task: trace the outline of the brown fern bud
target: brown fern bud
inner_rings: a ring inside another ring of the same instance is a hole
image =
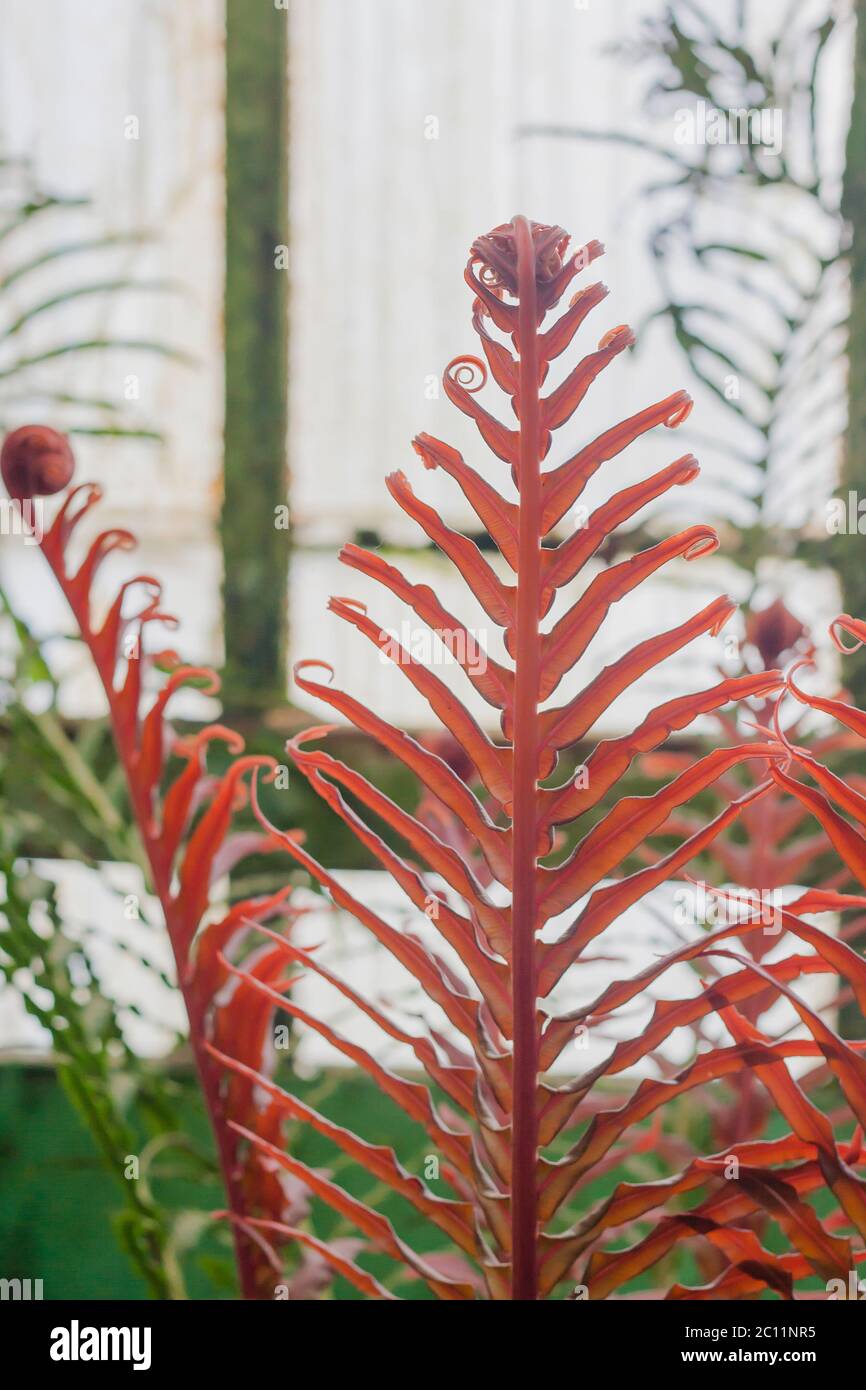
[[[66,436],[48,427],[39,425],[25,425],[15,430],[6,437],[0,452],[0,471],[10,496],[21,499],[54,494],[66,487],[74,474],[75,460]]]

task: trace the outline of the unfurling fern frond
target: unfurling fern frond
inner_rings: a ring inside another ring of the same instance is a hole
[[[133,534],[119,528],[98,533],[77,565],[70,564],[70,544],[78,527],[100,498],[100,488],[87,484],[69,489],[40,544],[93,659],[106,696],[113,732],[150,868],[153,888],[160,900],[175,959],[178,984],[188,1012],[190,1041],[215,1136],[233,1229],[240,1284],[245,1297],[271,1297],[280,1269],[272,1244],[248,1223],[252,1218],[286,1221],[292,1201],[276,1167],[241,1144],[229,1121],[255,1131],[263,1142],[280,1142],[282,1109],[263,1100],[255,1084],[216,1065],[208,1047],[217,1046],[242,1065],[270,1074],[274,1006],[246,981],[233,985],[229,959],[243,954],[248,976],[278,990],[285,987],[285,956],[266,942],[250,941],[251,924],[273,922],[288,927],[297,914],[288,888],[266,897],[235,902],[222,919],[212,920],[211,885],[245,856],[276,848],[268,834],[233,832],[235,814],[247,796],[243,779],[254,769],[268,771],[274,764],[270,758],[241,756],[242,739],[222,724],[207,725],[185,740],[174,736],[165,718],[172,695],[189,684],[214,694],[219,682],[211,669],[182,665],[174,651],[145,651],[143,637],[150,624],[175,625],[175,619],[161,610],[159,582],[146,574],[125,581],[105,614],[95,614],[92,589],[99,566],[114,551],[132,549]],[[0,464],[9,495],[21,504],[25,522],[33,522],[32,500],[61,492],[72,479],[75,464],[65,437],[42,426],[25,426],[6,437]],[[222,743],[234,757],[223,776],[210,776],[206,766],[208,749]],[[155,668],[170,673],[146,709],[146,673]]]
[[[553,388],[547,374],[607,290],[599,283],[580,291],[551,325],[542,327],[577,275],[602,253],[595,241],[569,257],[564,230],[518,218],[474,242],[466,271],[483,358],[458,357],[445,372],[445,391],[505,467],[501,491],[445,443],[424,434],[414,444],[424,467],[447,471],[477,514],[502,564],[443,521],[398,472],[387,480],[392,497],[453,563],[504,641],[495,657],[425,584],[413,583],[380,555],[348,544],[340,559],[399,598],[450,652],[475,690],[499,715],[501,736],[492,738],[446,684],[353,599],[332,598],[329,609],[389,657],[428,704],[473,770],[467,775],[333,684],[313,677],[311,660],[296,666],[297,685],[374,738],[416,777],[425,810],[413,815],[320,745],[327,728],[312,728],[287,745],[298,768],[441,936],[442,949],[388,922],[290,837],[280,837],[293,858],[404,967],[446,1017],[452,1031],[396,1024],[389,1013],[297,946],[266,937],[293,964],[324,978],[390,1038],[408,1044],[427,1083],[391,1072],[374,1056],[237,966],[252,988],[343,1052],[428,1134],[453,1194],[445,1198],[401,1164],[392,1149],[340,1127],[270,1083],[267,1091],[289,1116],[304,1120],[413,1207],[451,1247],[448,1257],[419,1254],[379,1212],[250,1131],[246,1140],[294,1175],[439,1297],[531,1300],[554,1295],[583,1259],[589,1296],[603,1298],[655,1263],[680,1240],[705,1239],[723,1254],[727,1267],[713,1290],[672,1291],[673,1296],[743,1296],[766,1287],[788,1293],[797,1277],[841,1268],[850,1255],[846,1241],[826,1232],[803,1197],[829,1182],[846,1216],[862,1234],[862,1184],[852,1171],[859,1145],[838,1146],[824,1115],[805,1098],[786,1066],[788,1058],[825,1056],[851,1100],[863,1061],[849,1048],[830,1052],[827,1027],[790,990],[790,981],[813,972],[843,972],[862,990],[863,965],[849,948],[788,914],[786,926],[809,949],[780,963],[761,964],[720,944],[762,928],[761,920],[739,920],[689,941],[631,978],[616,978],[581,1008],[560,1016],[549,996],[604,932],[649,892],[671,880],[773,782],[760,782],[636,870],[626,871],[629,858],[682,808],[746,758],[772,764],[788,755],[773,736],[714,750],[694,760],[653,796],[615,795],[629,765],[701,716],[737,699],[766,696],[782,684],[776,670],[723,679],[710,689],[668,699],[629,732],[597,741],[578,778],[556,781],[557,756],[588,736],[620,693],[699,636],[718,633],[733,608],[726,597],[624,653],[561,704],[554,697],[613,607],[671,560],[696,558],[716,548],[712,527],[696,524],[597,574],[575,599],[569,587],[614,530],[651,500],[696,477],[697,463],[688,455],[600,505],[583,527],[557,544],[555,530],[595,473],[656,425],[677,426],[691,403],[680,391],[613,426],[560,464],[545,467],[555,431],[574,414],[594,380],[633,340],[628,327],[615,328]],[[694,1162],[663,1181],[620,1185],[602,1206],[587,1211],[586,1187],[647,1144],[639,1125],[675,1097],[753,1066],[794,1133]],[[738,964],[697,997],[662,999],[638,1036],[621,1038],[605,1061],[562,1085],[554,1079],[565,1049],[582,1029],[602,1036],[616,1011],[645,996],[673,965],[726,956]],[[613,1109],[608,1085],[637,1064],[655,1059],[674,1030],[720,1014],[733,1042],[701,1054],[682,1071],[644,1080]],[[807,1040],[766,1038],[737,1006],[787,997],[812,1034]],[[665,1217],[628,1250],[605,1253],[599,1246],[684,1193],[707,1192],[698,1209]],[[794,1246],[791,1256],[772,1256],[744,1222],[769,1210]],[[504,424],[477,397],[489,375],[511,401],[516,423]],[[391,1297],[388,1286],[334,1256],[334,1265],[368,1296]],[[580,835],[567,857],[558,852],[557,827],[576,824]],[[437,804],[463,826],[460,838],[445,834],[430,807]],[[726,1157],[736,1157],[742,1181],[724,1183]],[[577,1225],[563,1229],[575,1193],[584,1213]],[[251,1082],[253,1073],[221,1054],[218,1060]],[[553,918],[572,916],[555,936]]]

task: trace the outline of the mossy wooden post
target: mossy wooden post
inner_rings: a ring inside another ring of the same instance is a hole
[[[842,207],[849,230],[850,311],[847,360],[848,378],[848,421],[841,489],[838,494],[846,499],[849,491],[856,493],[858,501],[866,500],[866,0],[855,0],[856,29],[852,112],[847,142]],[[866,537],[854,534],[835,537],[832,563],[840,578],[844,610],[857,617],[866,616]],[[866,705],[866,654],[865,650],[845,659],[844,678],[859,705]]]
[[[848,418],[841,483],[837,494],[845,499],[852,490],[860,501],[866,497],[866,0],[855,0],[856,27],[851,118],[847,142],[841,206],[850,234],[849,259],[850,296],[847,357],[848,386],[847,393]],[[831,562],[839,577],[843,610],[856,617],[866,616],[866,538],[857,533],[835,536],[830,554]],[[843,658],[842,677],[859,707],[866,707],[866,652],[860,651]],[[851,1039],[866,1036],[866,1022],[854,1001],[840,1010],[840,1032]],[[860,936],[850,944],[862,952],[866,947],[866,936]]]
[[[225,352],[224,497],[221,525],[224,571],[225,697],[233,711],[284,700],[289,540],[286,529],[275,526],[276,509],[287,504],[287,270],[288,214],[287,11],[268,0],[226,0],[226,232],[224,318]]]

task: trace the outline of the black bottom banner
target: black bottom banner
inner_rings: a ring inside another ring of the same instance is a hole
[[[8,1298],[0,1302],[0,1331],[5,1349],[26,1347],[28,1368],[53,1382],[83,1375],[91,1380],[102,1371],[143,1375],[195,1371],[198,1376],[244,1374],[269,1378],[301,1363],[334,1373],[345,1356],[346,1369],[357,1375],[370,1355],[372,1374],[389,1346],[389,1369],[408,1376],[430,1374],[429,1346],[420,1367],[412,1364],[439,1323],[425,1320],[439,1317],[428,1304],[418,1343],[407,1342],[402,1316],[386,1310],[364,1314],[355,1305],[334,1301],[310,1303],[175,1302],[56,1302]],[[649,1375],[661,1382],[690,1374],[698,1377],[707,1369],[762,1368],[771,1372],[803,1367],[820,1373],[860,1364],[864,1348],[864,1324],[860,1313],[835,1306],[839,1300],[783,1302],[666,1302],[621,1300],[598,1303],[573,1301],[537,1314],[544,1322],[523,1325],[530,1332],[543,1329],[545,1339],[538,1343],[539,1371],[566,1357],[573,1375],[579,1375],[583,1356],[597,1373],[606,1365],[618,1382],[628,1375]],[[489,1314],[476,1305],[476,1313],[465,1310],[458,1325],[446,1323],[445,1336],[458,1327],[460,1342],[447,1354],[453,1369],[464,1373],[475,1359],[489,1371],[497,1367],[499,1349],[513,1348],[521,1325],[488,1323]]]

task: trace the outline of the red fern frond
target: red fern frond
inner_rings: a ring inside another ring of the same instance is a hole
[[[269,834],[232,833],[236,813],[247,797],[244,779],[257,770],[267,773],[274,760],[259,756],[242,756],[243,740],[221,724],[208,725],[187,738],[176,738],[166,720],[167,705],[178,690],[191,684],[213,695],[220,685],[212,669],[183,665],[172,651],[146,651],[145,632],[152,624],[175,626],[175,620],[161,609],[161,584],[148,574],[126,580],[103,616],[94,613],[93,584],[100,565],[111,552],[134,547],[133,534],[117,529],[99,532],[77,564],[70,564],[70,544],[80,524],[101,498],[98,486],[87,484],[69,489],[40,544],[90,652],[104,690],[116,744],[174,955],[178,982],[188,1013],[190,1041],[215,1137],[232,1220],[239,1274],[244,1297],[272,1295],[275,1275],[264,1243],[247,1224],[252,1218],[280,1222],[291,1218],[291,1202],[274,1166],[240,1140],[235,1124],[243,1125],[265,1142],[279,1143],[283,1111],[274,1103],[262,1104],[257,1084],[239,1072],[227,1072],[214,1061],[212,1047],[223,1049],[235,1062],[266,1076],[270,1072],[274,1005],[251,986],[253,981],[265,981],[277,991],[285,987],[286,956],[270,942],[256,942],[256,953],[244,956],[246,977],[229,992],[233,967],[227,957],[241,955],[255,923],[280,922],[287,929],[297,914],[286,888],[270,896],[235,903],[221,920],[209,921],[212,884],[244,856],[277,848]],[[52,430],[39,426],[22,428],[6,438],[0,463],[9,494],[20,503],[61,491],[71,480],[75,464],[66,439]],[[225,774],[211,777],[207,769],[208,750],[219,742],[234,756]],[[144,687],[148,669],[170,670],[149,706]],[[166,767],[171,757],[179,760],[179,770]]]
[[[703,856],[710,882],[743,885],[773,911],[795,884],[819,884],[822,892],[831,894],[838,881],[827,838],[802,804],[774,785],[770,792],[744,807],[736,822],[714,840]],[[807,627],[779,598],[763,609],[747,612],[741,671],[774,668],[814,650]],[[729,1082],[730,1097],[715,1099],[708,1109],[714,1145],[730,1145],[763,1138],[774,1103],[754,1072],[745,1070]],[[770,763],[752,761],[725,774],[718,784],[723,795],[733,801],[768,777]],[[694,756],[690,751],[663,751],[648,756],[643,765],[647,772],[660,777],[688,769]],[[778,693],[755,703],[749,722],[760,738],[778,722]],[[760,961],[777,946],[779,933],[746,930],[739,934],[744,951]],[[857,743],[854,735],[835,732],[819,736],[810,733],[808,740],[812,756],[822,756]],[[700,828],[700,816],[683,809],[675,812],[665,830],[688,835]],[[728,741],[740,735],[735,711],[716,711],[713,716],[719,737]],[[741,1005],[745,1017],[756,1024],[764,999],[758,994]],[[802,1082],[807,1088],[822,1081],[821,1069],[816,1069]],[[846,1000],[849,990],[842,971],[838,1002]],[[639,850],[639,857],[651,861],[653,850],[651,843]],[[705,957],[708,971],[716,975],[723,968]],[[788,726],[787,737],[797,737],[799,720]],[[710,1272],[718,1270],[718,1256],[707,1261]],[[722,894],[714,896],[711,909],[727,900]],[[696,1040],[700,1035],[700,1023],[695,1024]],[[691,945],[684,953],[692,957]]]
[[[611,1223],[592,1215],[573,1232],[555,1232],[562,1204],[605,1165],[627,1153],[629,1129],[681,1093],[753,1063],[783,1067],[785,1057],[818,1055],[821,1042],[740,1041],[698,1059],[678,1077],[643,1083],[618,1111],[600,1111],[594,1099],[596,1083],[647,1057],[678,1025],[776,989],[805,971],[833,969],[828,950],[756,973],[747,960],[698,999],[661,1002],[647,1031],[616,1048],[607,1063],[561,1088],[545,1077],[580,1026],[594,1027],[677,960],[696,957],[717,941],[704,941],[629,981],[618,981],[580,1014],[557,1016],[540,1004],[598,936],[653,888],[672,878],[772,782],[765,780],[679,839],[675,847],[635,872],[623,872],[628,859],[683,806],[720,783],[745,759],[771,764],[781,753],[775,738],[736,744],[698,759],[652,796],[626,796],[598,814],[635,758],[659,748],[671,733],[736,699],[767,696],[782,684],[777,670],[724,679],[711,689],[668,700],[630,733],[597,742],[581,779],[552,783],[559,753],[586,736],[620,693],[698,636],[718,633],[733,609],[726,597],[625,653],[561,705],[551,703],[560,681],[586,651],[611,609],[671,560],[693,560],[718,544],[711,526],[694,525],[597,574],[576,599],[553,607],[615,529],[650,501],[696,477],[698,464],[688,455],[601,505],[581,530],[558,542],[552,533],[598,469],[656,425],[676,426],[688,415],[690,399],[680,391],[609,430],[554,468],[544,469],[554,432],[572,416],[596,377],[633,341],[629,328],[615,328],[546,394],[548,370],[607,291],[600,283],[583,290],[546,332],[540,327],[578,273],[602,253],[596,242],[568,257],[566,233],[519,218],[474,242],[466,272],[483,357],[457,357],[444,373],[445,392],[509,470],[514,498],[503,495],[452,447],[425,434],[414,445],[426,469],[441,468],[454,479],[499,553],[501,566],[443,521],[398,472],[387,481],[391,496],[451,561],[502,637],[505,658],[495,658],[426,584],[415,584],[380,555],[349,544],[340,559],[398,597],[440,640],[476,691],[499,714],[501,738],[493,740],[440,677],[413,656],[355,600],[334,597],[329,609],[387,655],[428,703],[456,753],[448,759],[379,717],[358,699],[309,673],[315,662],[298,663],[297,684],[373,737],[417,778],[424,812],[407,811],[318,744],[329,730],[318,727],[292,740],[288,750],[304,776],[434,926],[460,963],[454,968],[413,932],[396,930],[288,837],[286,850],[403,965],[445,1014],[461,1041],[455,1059],[432,1032],[413,1032],[411,1046],[432,1087],[448,1099],[447,1111],[424,1086],[388,1074],[371,1054],[332,1036],[426,1131],[444,1159],[455,1196],[447,1201],[404,1173],[395,1157],[331,1127],[333,1141],[446,1230],[477,1273],[444,1287],[367,1212],[331,1184],[314,1190],[363,1229],[374,1244],[414,1270],[440,1296],[475,1296],[480,1272],[487,1297],[524,1300],[549,1295]],[[683,1189],[712,1183],[711,1163],[654,1188],[642,1213]],[[502,424],[477,398],[489,377],[510,397],[517,427]],[[596,818],[566,859],[555,853],[555,830],[593,812]],[[771,1258],[732,1236],[723,1240],[727,1258],[755,1270]],[[557,1160],[545,1153],[553,1141],[592,1113],[580,1142]],[[572,909],[577,915],[557,940],[541,939],[544,924]],[[757,1180],[740,1198],[747,1213],[772,1200]],[[335,986],[372,1018],[372,1007],[336,978]],[[331,1122],[311,1113],[306,1120],[324,1134]],[[297,1116],[298,1103],[281,1093],[278,1102]],[[445,833],[448,816],[460,821],[461,835]],[[767,1278],[791,1282],[795,1266]],[[388,828],[387,839],[365,816]]]

